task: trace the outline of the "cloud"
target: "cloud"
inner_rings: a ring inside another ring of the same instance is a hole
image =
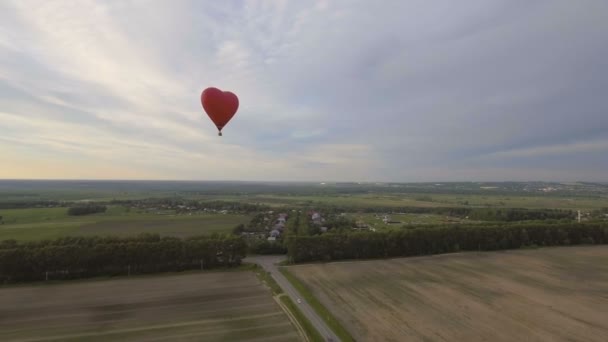
[[[579,154],[593,152],[605,152],[608,156],[608,139],[603,140],[587,141],[552,145],[529,147],[509,150],[496,152],[487,155],[484,157],[495,158],[524,158],[548,156],[567,156],[573,154]]]
[[[284,180],[455,180],[475,178],[502,180],[544,176],[583,180],[605,180],[598,168],[605,166],[597,155],[605,153],[608,136],[608,105],[603,94],[608,86],[608,35],[608,3],[590,0],[488,1],[389,1],[380,6],[368,1],[245,1],[205,2],[186,0],[177,2],[115,1],[14,1],[0,3],[0,148],[11,166],[0,168],[0,177],[51,177],[201,179]],[[207,85],[231,90],[239,95],[241,108],[220,139],[201,109],[198,95]]]

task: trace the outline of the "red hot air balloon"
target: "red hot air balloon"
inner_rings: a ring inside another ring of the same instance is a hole
[[[202,92],[201,97],[201,101],[203,108],[218,129],[218,135],[222,136],[222,130],[235,114],[239,105],[239,101],[236,95],[231,92],[223,91],[213,87],[209,87]]]

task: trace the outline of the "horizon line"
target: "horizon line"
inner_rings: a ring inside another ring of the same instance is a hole
[[[120,182],[213,182],[224,183],[228,182],[241,183],[316,183],[321,184],[334,183],[339,184],[346,183],[369,184],[388,184],[392,183],[403,184],[420,184],[433,183],[437,184],[448,183],[562,183],[608,183],[608,181],[587,181],[579,180],[575,181],[557,180],[465,180],[435,181],[368,181],[346,180],[337,181],[331,180],[254,180],[209,179],[207,180],[201,179],[129,179],[95,178],[4,178],[0,178],[0,182],[5,181],[56,181],[65,182],[80,181],[103,182],[109,182],[113,181]]]

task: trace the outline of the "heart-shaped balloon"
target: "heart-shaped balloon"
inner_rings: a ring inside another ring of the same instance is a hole
[[[222,135],[221,131],[228,122],[230,121],[237,111],[239,106],[239,101],[236,95],[228,91],[222,91],[213,87],[209,87],[202,92],[201,97],[201,102],[204,109],[207,114],[216,126],[218,128],[218,132],[220,136]]]

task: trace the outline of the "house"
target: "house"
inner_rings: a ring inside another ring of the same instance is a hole
[[[279,219],[285,219],[286,221],[287,217],[287,214],[285,213],[280,213],[279,215]]]
[[[266,239],[269,241],[276,241],[276,237],[271,237],[273,236],[269,237]]]
[[[321,227],[320,229],[322,233],[323,233],[327,232],[328,228],[329,227]]]
[[[280,223],[276,224],[273,228],[275,229],[273,230],[283,231],[285,227],[285,225]]]
[[[369,225],[365,222],[361,220],[357,220],[355,224],[357,229],[365,229],[369,228]]]
[[[320,224],[324,221],[323,220],[320,213],[316,212],[312,212],[311,217],[313,224],[318,225],[322,225]]]
[[[284,224],[286,223],[286,219],[282,217],[280,217],[277,219],[277,223],[281,223]]]
[[[275,229],[276,230],[272,230],[270,233],[271,238],[272,237],[276,237],[275,238],[280,236],[281,234],[281,232],[280,231]]]

